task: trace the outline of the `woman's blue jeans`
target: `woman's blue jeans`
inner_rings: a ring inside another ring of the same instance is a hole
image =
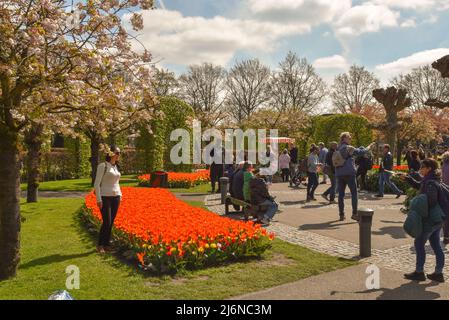
[[[260,204],[263,206],[268,206],[268,209],[264,216],[265,219],[272,220],[275,214],[277,213],[278,209],[278,204],[274,201],[267,200]]]
[[[345,216],[344,203],[346,187],[348,186],[350,190],[351,195],[352,209],[352,214],[356,216],[358,208],[358,196],[356,176],[354,175],[348,176],[341,176],[337,177],[338,200],[339,212],[340,216]]]
[[[440,236],[442,225],[440,224],[433,227],[431,231],[421,234],[419,237],[415,238],[414,244],[416,252],[416,272],[424,272],[424,267],[426,259],[426,255],[425,246],[428,240],[435,254],[436,258],[436,262],[435,273],[442,273],[444,268],[445,260],[444,252],[443,252],[440,241]]]
[[[316,190],[319,184],[318,179],[318,173],[316,173],[308,172],[308,176],[307,193],[307,199],[313,199],[314,197],[315,190]]]
[[[330,197],[330,201],[334,201],[335,199],[337,184],[335,175],[329,175],[330,180],[331,182],[331,186],[322,194],[326,196],[329,195]]]
[[[392,190],[396,195],[402,194],[402,192],[391,180],[391,173],[387,172],[380,172],[379,177],[379,194],[383,196],[384,194],[384,189],[386,183]]]

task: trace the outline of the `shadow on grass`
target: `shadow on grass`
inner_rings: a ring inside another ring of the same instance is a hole
[[[96,252],[92,250],[84,253],[76,254],[64,255],[56,254],[38,258],[26,263],[19,266],[19,269],[26,269],[38,266],[51,264],[53,263],[57,263],[73,259],[86,257]]]

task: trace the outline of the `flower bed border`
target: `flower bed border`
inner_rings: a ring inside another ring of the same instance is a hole
[[[234,238],[227,236],[217,237],[213,239],[202,239],[200,238],[196,241],[191,240],[187,241],[182,245],[173,241],[168,244],[162,242],[162,238],[160,235],[158,244],[154,244],[150,241],[146,241],[134,235],[125,232],[114,227],[112,234],[113,244],[118,247],[121,252],[131,252],[135,262],[137,262],[139,267],[144,270],[155,272],[159,274],[170,273],[175,273],[183,269],[192,270],[221,265],[229,263],[242,261],[253,258],[259,258],[264,252],[270,248],[274,235],[261,228],[259,232],[249,239],[246,233],[241,231],[239,235]],[[101,220],[95,217],[91,208],[90,210],[85,203],[80,211],[82,218],[86,224],[93,226],[98,233],[101,224]]]
[[[168,188],[185,188],[189,189],[198,185],[203,184],[210,182],[210,178],[208,175],[209,171],[207,170],[202,170],[197,172],[188,173],[172,172],[167,172],[169,176],[168,177]],[[146,174],[138,176],[138,181],[140,182],[137,184],[141,187],[151,187],[150,180],[150,174]],[[179,175],[185,175],[184,179],[170,179],[170,174]],[[189,180],[189,176],[197,177]],[[203,171],[206,175],[199,174]]]

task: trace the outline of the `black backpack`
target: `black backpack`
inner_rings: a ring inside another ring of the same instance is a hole
[[[434,182],[439,191],[438,194],[438,203],[443,211],[445,215],[445,219],[449,221],[449,187],[447,184]]]
[[[447,184],[441,183],[440,182],[439,197],[439,203],[446,216],[446,220],[449,220],[449,187]]]

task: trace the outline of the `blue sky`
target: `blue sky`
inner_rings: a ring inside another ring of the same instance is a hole
[[[140,38],[153,54],[160,65],[179,73],[183,72],[189,64],[197,64],[203,62],[210,62],[228,67],[235,61],[247,58],[257,57],[274,69],[290,49],[300,56],[307,58],[316,68],[318,73],[330,83],[335,75],[346,71],[351,64],[363,65],[375,73],[385,82],[398,74],[410,71],[412,68],[427,64],[442,56],[449,53],[449,0],[251,0],[163,0],[163,2],[155,1],[160,9],[143,13],[145,27]]]

